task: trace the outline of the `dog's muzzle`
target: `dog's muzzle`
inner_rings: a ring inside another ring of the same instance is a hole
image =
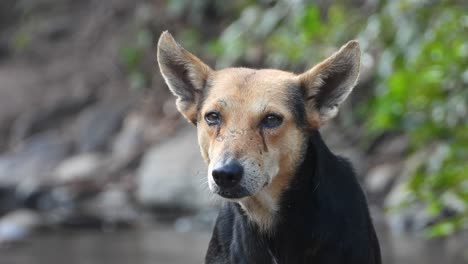
[[[234,160],[232,160],[216,167],[212,171],[212,177],[216,185],[213,191],[217,194],[225,198],[235,199],[244,197],[249,195],[248,191],[240,184],[244,174],[244,169],[240,163]]]

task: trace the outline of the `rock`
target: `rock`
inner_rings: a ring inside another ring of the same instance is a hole
[[[106,225],[132,224],[137,220],[138,214],[129,196],[129,192],[122,187],[116,184],[108,185],[105,190],[89,201],[84,205],[86,213],[100,219]]]
[[[65,191],[66,197],[72,194],[74,199],[66,204],[64,199],[61,204],[43,214],[51,225],[57,225],[69,229],[87,229],[110,230],[118,228],[127,228],[132,226],[136,222],[139,215],[130,196],[131,192],[129,191],[128,187],[123,184],[117,183],[113,183],[102,187],[100,192],[88,193],[76,193],[71,192],[67,196],[67,188],[63,189],[62,192]]]
[[[10,130],[11,136],[11,144],[15,144],[34,134],[42,132],[52,128],[56,128],[66,122],[66,120],[75,115],[96,101],[96,96],[90,93],[83,96],[71,96],[64,99],[55,101],[37,109],[23,110],[21,114],[16,118]]]
[[[399,174],[401,171],[401,164],[393,164],[389,163],[387,164],[383,164],[370,169],[367,173],[365,180],[365,186],[367,191],[373,193],[382,193],[389,188],[391,184]]]
[[[167,208],[196,209],[206,208],[212,204],[209,198],[209,191],[206,185],[206,168],[201,157],[197,141],[196,130],[191,127],[184,129],[162,144],[153,146],[144,156],[140,167],[137,172],[138,182],[137,198],[144,206]]]
[[[45,23],[40,24],[38,31],[40,36],[45,38],[49,40],[50,42],[54,42],[62,40],[71,34],[74,25],[73,20],[68,17],[58,17],[45,22]]]
[[[122,123],[125,114],[129,107],[129,102],[114,102],[112,103],[104,103],[87,109],[81,114],[76,123],[77,127],[76,143],[80,152],[88,152],[105,151],[110,141],[110,140],[118,130]]]
[[[50,199],[47,199],[50,188],[46,187],[50,178],[52,171],[69,152],[70,145],[70,141],[63,139],[57,133],[49,132],[34,136],[20,146],[13,152],[0,156],[0,190],[0,211],[3,213],[20,208],[36,208],[48,206]]]
[[[24,206],[28,208],[31,208],[44,214],[45,217],[48,214],[54,214],[55,219],[60,218],[59,215],[63,216],[70,212],[72,208],[76,205],[76,193],[69,188],[62,186],[54,186],[50,187],[43,187],[23,198],[25,199]]]
[[[16,190],[14,187],[10,186],[0,186],[0,215],[3,215],[8,212],[14,209],[20,207],[18,198],[17,200],[17,195]]]
[[[356,144],[352,142],[357,140],[349,136],[350,133],[344,133],[348,128],[343,127],[333,122],[330,122],[323,126],[320,130],[321,135],[329,148],[333,151],[332,152],[346,159],[351,162],[353,167],[356,172],[359,179],[359,181],[364,174],[367,162],[366,158],[360,150],[354,145]],[[336,131],[340,131],[340,133],[336,133]]]
[[[364,174],[366,162],[365,164],[365,158],[362,153],[355,148],[353,147],[338,148],[336,147],[332,149],[334,153],[344,158],[349,161],[352,165],[354,169],[357,174],[359,180],[361,180],[361,178]]]
[[[390,162],[395,162],[400,161],[402,157],[406,155],[409,145],[409,139],[407,135],[387,133],[382,135],[373,142],[368,151],[370,159],[369,163],[372,165],[385,163]]]
[[[17,19],[21,17],[19,10],[15,7],[17,6],[17,2],[14,0],[3,0],[1,1],[0,2],[0,32],[4,33],[4,30],[17,21]]]
[[[1,61],[9,57],[11,53],[11,48],[7,40],[0,37],[0,61]]]
[[[126,118],[124,122],[121,130],[115,139],[112,145],[112,154],[111,158],[112,162],[111,167],[111,171],[117,171],[127,167],[132,164],[135,160],[139,160],[144,151],[147,147],[145,140],[145,133],[148,129],[148,121],[142,115],[132,114]]]
[[[21,210],[14,211],[0,218],[0,244],[16,242],[23,240],[35,230],[41,223],[41,219],[39,215],[35,212],[30,210],[23,209]]]
[[[26,208],[40,212],[47,216],[47,213],[52,213],[55,217],[59,211],[63,213],[68,208],[72,208],[75,204],[75,193],[73,193],[68,189],[64,187],[50,186],[37,186],[33,189],[27,190],[15,186],[13,187],[0,187],[0,215],[2,215],[21,208]]]
[[[12,153],[0,156],[0,185],[5,186],[11,185],[15,186],[19,185],[30,186],[38,184],[50,174],[53,169],[69,152],[70,142],[64,139],[57,134],[52,132],[35,135],[27,141],[15,151]]]
[[[95,153],[84,153],[69,158],[61,162],[59,166],[54,170],[53,174],[53,182],[57,184],[75,182],[90,180],[97,178],[98,174],[103,171],[103,168],[105,164],[103,156],[99,154]]]
[[[396,233],[401,233],[409,231],[418,233],[422,231],[425,226],[430,223],[431,218],[425,210],[425,208],[422,204],[415,202],[412,193],[407,186],[408,181],[414,173],[432,153],[432,148],[429,148],[414,154],[407,159],[404,164],[400,175],[385,198],[384,204],[387,209],[386,219],[391,230]],[[412,201],[410,206],[403,207],[401,206],[411,201]]]

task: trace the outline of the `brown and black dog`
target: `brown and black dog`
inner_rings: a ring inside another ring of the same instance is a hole
[[[261,264],[265,263],[290,264],[300,263],[329,264],[341,263],[372,264],[381,263],[379,244],[370,217],[365,197],[355,177],[352,167],[346,160],[331,153],[320,137],[318,128],[337,114],[339,106],[351,92],[358,79],[360,64],[360,51],[358,42],[350,41],[334,54],[311,69],[299,75],[278,70],[268,69],[230,68],[215,71],[179,45],[168,32],[163,32],[159,40],[157,53],[160,70],[169,88],[177,98],[177,109],[198,129],[198,139],[202,155],[208,165],[208,183],[211,191],[227,200],[218,217],[206,257],[206,263],[246,263]]]

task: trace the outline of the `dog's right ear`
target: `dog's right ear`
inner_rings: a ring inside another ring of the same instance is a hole
[[[169,32],[165,31],[161,35],[158,42],[157,54],[157,58],[160,70],[167,84],[172,92],[177,98],[176,104],[178,109],[183,115],[187,119],[194,124],[196,124],[197,118],[197,105],[207,81],[212,73],[212,69],[191,53],[187,51],[176,42]]]
[[[304,73],[298,76],[304,90],[306,98],[306,108],[308,115],[308,120],[310,127],[319,127],[337,114],[339,107],[351,92],[356,84],[359,76],[361,52],[357,41],[350,41],[331,56]]]

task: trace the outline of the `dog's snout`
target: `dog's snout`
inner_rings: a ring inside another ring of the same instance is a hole
[[[212,171],[212,175],[215,182],[218,186],[224,188],[228,188],[236,186],[240,181],[242,179],[243,173],[244,171],[242,166],[238,162],[232,161],[230,162],[217,168]]]

